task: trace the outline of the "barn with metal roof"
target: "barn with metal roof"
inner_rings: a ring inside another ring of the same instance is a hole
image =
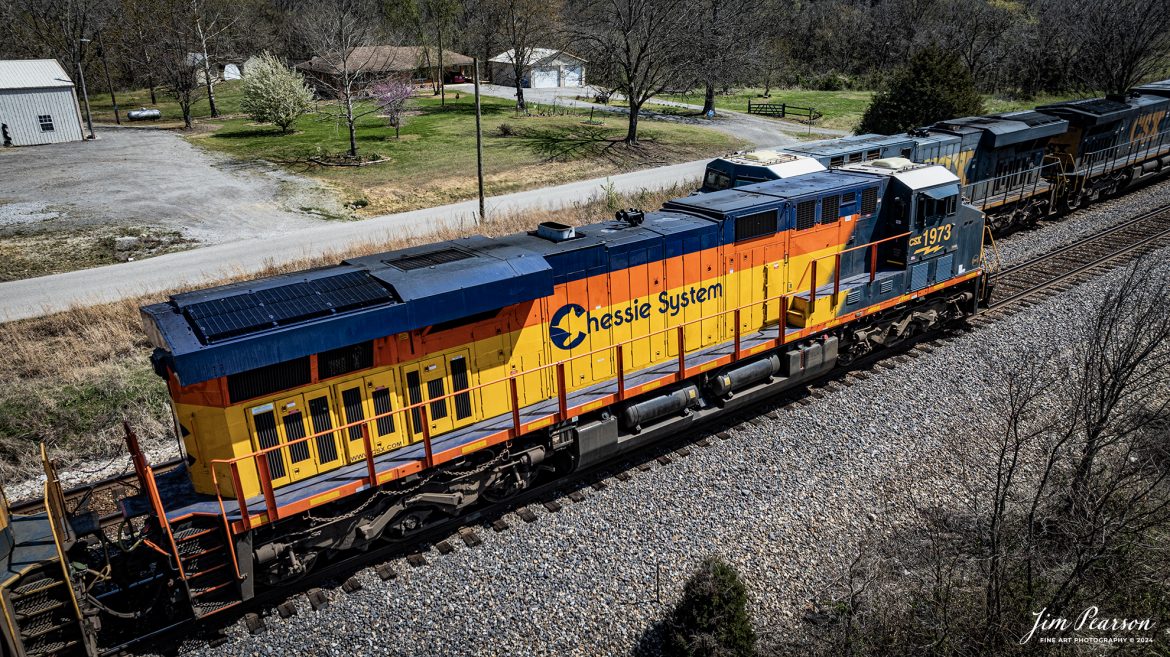
[[[4,146],[22,146],[83,140],[79,107],[73,81],[58,62],[52,59],[34,60],[0,60],[0,143]]]

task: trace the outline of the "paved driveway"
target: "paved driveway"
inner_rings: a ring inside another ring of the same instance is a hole
[[[32,230],[122,226],[180,231],[187,239],[206,244],[224,243],[321,225],[324,221],[304,212],[300,208],[318,208],[332,213],[342,211],[332,193],[318,183],[260,163],[244,163],[198,149],[179,136],[166,130],[98,128],[99,140],[0,150],[0,228]]]

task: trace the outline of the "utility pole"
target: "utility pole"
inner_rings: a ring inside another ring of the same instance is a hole
[[[99,53],[103,66],[108,91],[111,97],[115,119],[117,125],[121,125],[119,110],[109,71],[107,58],[102,33],[98,31],[98,43]]]
[[[485,209],[482,140],[481,115],[480,92],[480,75],[478,57],[474,61],[474,69],[473,73],[474,85],[476,128],[477,168],[479,207],[479,222],[483,224],[486,220]]]
[[[81,85],[86,113],[87,126],[89,134],[88,139],[94,139],[95,137],[92,120],[90,105],[87,92],[82,63],[84,56],[84,45],[91,40],[82,38],[78,41],[81,45],[77,62],[77,68]]]

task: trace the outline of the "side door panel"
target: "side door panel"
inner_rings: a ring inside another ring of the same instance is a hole
[[[314,456],[315,448],[311,440],[298,440],[308,436],[307,417],[307,408],[300,394],[277,401],[276,407],[280,420],[279,430],[282,442],[289,446],[282,450],[288,457],[290,483],[318,474]]]
[[[317,436],[310,441],[315,452],[318,471],[325,471],[339,466],[343,463],[344,449],[339,449],[338,432],[333,430],[338,424],[330,388],[326,387],[305,393],[310,433]]]
[[[367,398],[368,417],[376,419],[369,423],[372,448],[376,455],[404,446],[408,442],[406,432],[401,429],[405,418],[400,414],[392,414],[394,410],[401,407],[394,370],[364,377],[363,382]]]

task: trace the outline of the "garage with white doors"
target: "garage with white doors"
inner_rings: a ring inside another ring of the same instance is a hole
[[[558,50],[546,48],[530,48],[518,58],[523,63],[521,67],[521,86],[528,88],[580,87],[585,86],[585,60],[574,55]],[[515,50],[509,50],[490,59],[492,83],[510,86],[515,85]]]

